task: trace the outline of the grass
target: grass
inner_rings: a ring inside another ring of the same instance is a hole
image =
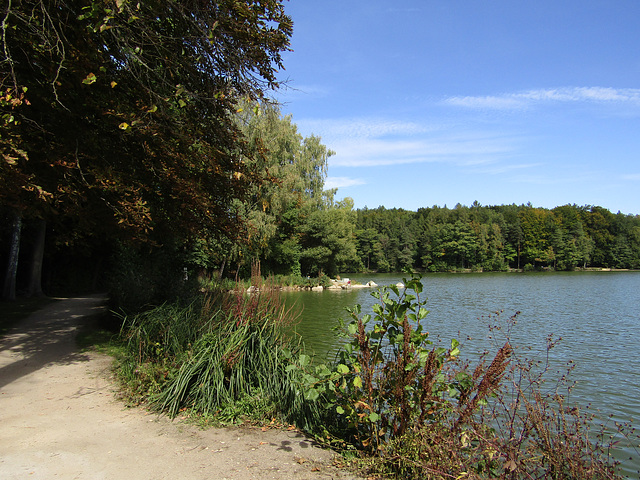
[[[111,312],[106,311],[85,317],[81,320],[81,324],[76,335],[76,344],[81,351],[94,350],[118,358],[124,354],[124,345],[119,336],[119,329],[115,328],[118,323]]]

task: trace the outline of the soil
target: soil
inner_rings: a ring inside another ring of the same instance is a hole
[[[334,452],[320,448],[298,431],[244,427],[201,430],[192,425],[152,413],[142,408],[128,408],[116,399],[117,389],[111,377],[112,358],[95,352],[79,352],[75,342],[76,332],[84,317],[97,313],[104,308],[105,298],[97,295],[58,301],[31,315],[0,340],[0,479],[177,479],[290,479],[301,480],[356,479],[351,473],[334,465]]]

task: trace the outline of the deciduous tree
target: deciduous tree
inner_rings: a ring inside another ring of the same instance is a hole
[[[0,146],[3,157],[1,179],[0,199],[4,205],[17,207],[22,214],[56,223],[57,240],[63,243],[92,242],[92,236],[107,236],[131,243],[162,244],[168,238],[183,241],[196,238],[239,235],[242,225],[230,207],[233,199],[243,199],[250,185],[263,177],[242,160],[249,155],[235,120],[238,97],[260,98],[267,89],[278,87],[277,71],[282,68],[282,52],[288,49],[293,22],[284,12],[283,0],[171,0],[138,2],[126,0],[9,0],[3,13],[0,81],[5,100],[0,104],[4,121]]]

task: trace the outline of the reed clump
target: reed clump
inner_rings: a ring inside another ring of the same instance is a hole
[[[278,288],[263,283],[255,293],[247,294],[242,287],[212,295],[206,294],[185,305],[163,305],[137,315],[123,318],[122,336],[128,348],[128,356],[121,360],[120,371],[131,397],[139,401],[143,398],[155,408],[174,416],[180,411],[189,411],[212,418],[221,413],[223,417],[237,417],[244,413],[230,414],[234,405],[245,405],[249,411],[254,410],[249,404],[280,405],[261,409],[263,415],[280,415],[292,420],[299,419],[306,407],[300,401],[297,388],[292,381],[292,373],[286,369],[291,357],[300,353],[302,345],[299,339],[290,333],[298,315],[296,309],[285,307]]]

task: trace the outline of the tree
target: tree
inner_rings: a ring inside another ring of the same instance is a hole
[[[549,226],[553,223],[550,218],[551,212],[541,208],[535,208],[528,206],[521,210],[518,214],[523,235],[522,254],[526,262],[530,263],[534,266],[538,263],[543,263],[547,264],[555,259],[552,247],[549,242],[550,231]]]
[[[16,300],[16,279],[18,264],[21,231],[22,227],[22,219],[18,212],[14,210],[11,213],[11,217],[9,222],[10,226],[10,233],[9,252],[3,286],[2,298],[5,300]]]
[[[259,258],[264,272],[300,275],[302,248],[300,242],[305,230],[305,221],[318,221],[316,213],[331,207],[324,200],[335,192],[324,192],[324,183],[327,171],[327,162],[333,152],[326,147],[317,136],[302,137],[290,116],[282,116],[278,107],[268,102],[253,103],[241,102],[238,107],[237,120],[247,142],[248,155],[243,162],[262,172],[263,178],[251,186],[247,197],[239,209],[247,222],[251,243],[242,248],[241,259]],[[336,256],[321,248],[317,253],[317,257]]]
[[[322,272],[331,276],[346,271],[351,272],[358,271],[363,267],[357,254],[355,233],[356,217],[353,207],[353,200],[348,197],[341,201],[334,202],[330,192],[326,199],[327,204],[326,208],[314,210],[301,226],[302,237],[301,242],[302,247],[301,260],[303,274],[317,274]]]
[[[370,271],[371,265],[371,258],[375,242],[377,238],[377,233],[375,229],[371,228],[366,228],[364,229],[358,229],[355,233],[357,241],[357,251],[364,264],[366,269]]]
[[[613,231],[614,215],[605,208],[597,206],[592,206],[587,208],[583,215],[586,233],[593,241],[593,251],[591,255],[591,261],[593,265],[604,267],[612,267],[615,261],[613,251],[614,251],[615,235]]]
[[[131,244],[161,245],[169,238],[186,243],[198,238],[241,237],[243,225],[230,207],[234,199],[243,199],[250,185],[262,178],[244,159],[249,155],[235,120],[238,97],[261,98],[266,89],[278,87],[277,72],[282,66],[282,52],[288,49],[293,24],[284,11],[283,0],[252,1],[226,0],[170,0],[137,2],[126,0],[9,0],[2,24],[2,57],[0,77],[5,100],[1,105],[4,122],[1,146],[4,160],[0,173],[3,186],[12,184],[12,189],[0,189],[0,201],[23,214],[55,223],[59,243],[91,243],[93,237],[112,237]]]

